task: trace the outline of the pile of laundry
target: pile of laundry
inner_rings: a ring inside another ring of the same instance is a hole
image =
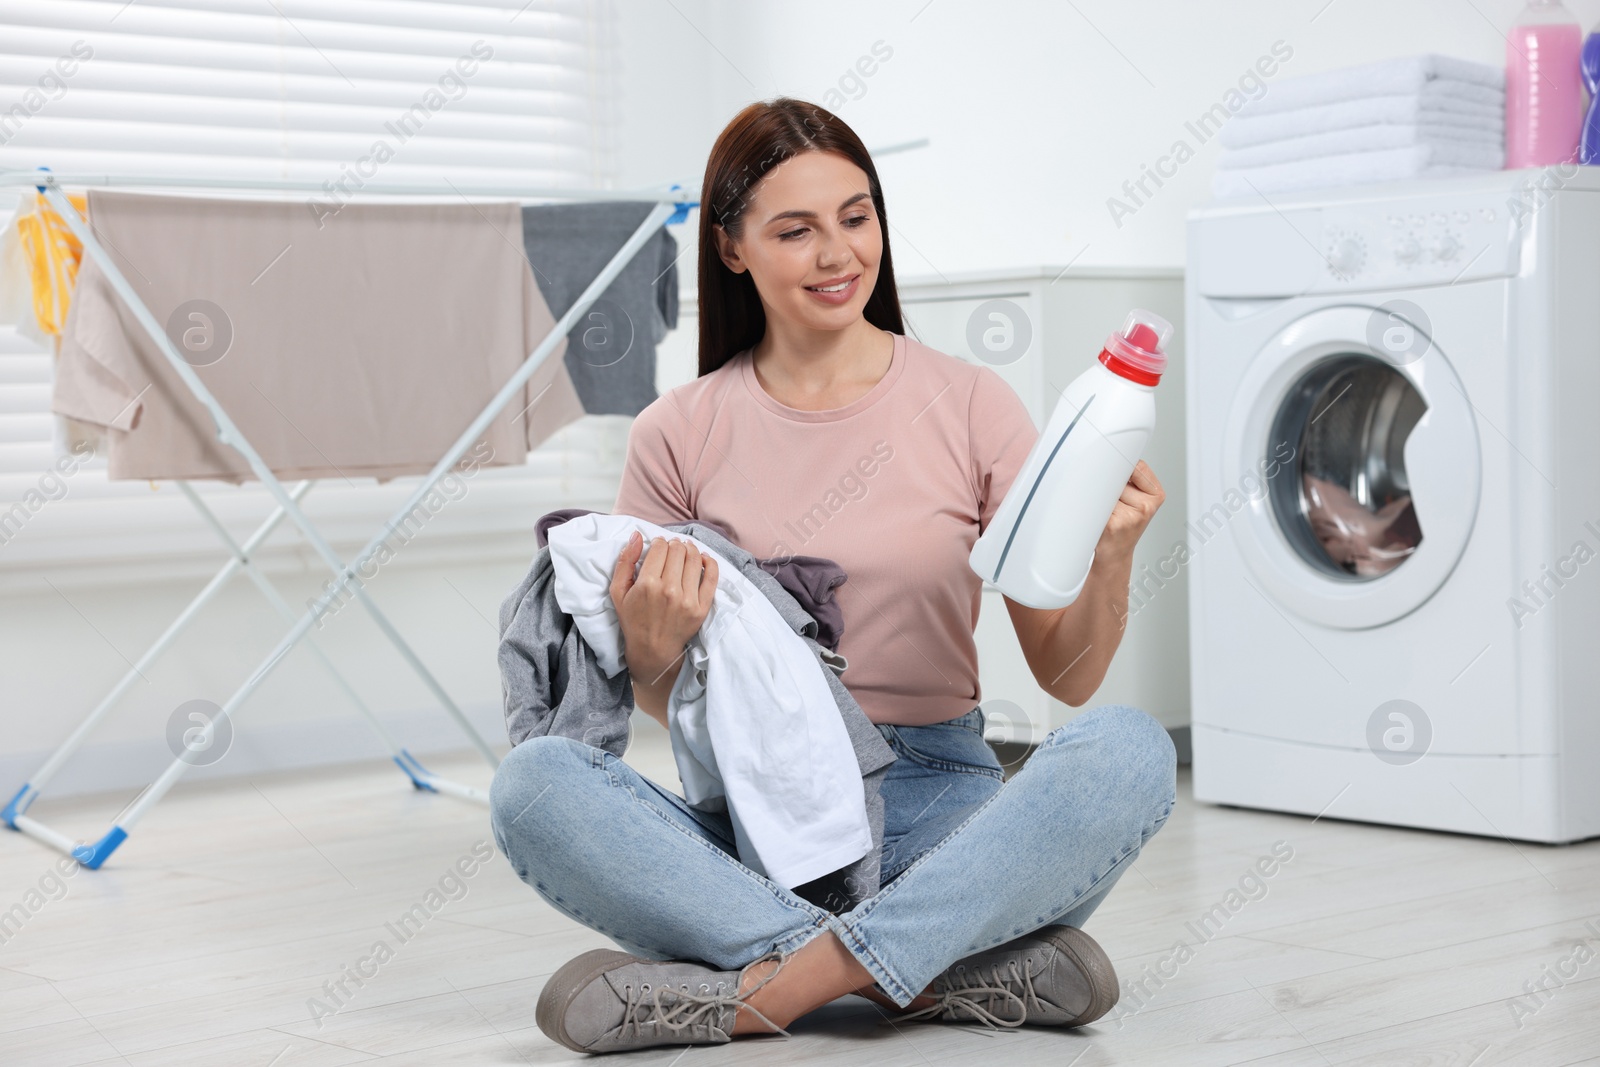
[[[832,912],[846,910],[878,891],[883,833],[882,779],[896,756],[838,677],[848,665],[837,652],[844,619],[832,591],[848,577],[833,560],[791,555],[763,561],[736,545],[716,525],[699,520],[662,526],[631,516],[564,508],[540,518],[535,530],[542,546],[526,576],[501,605],[499,655],[509,739],[514,746],[536,736],[567,736],[621,756],[627,746],[633,699],[618,620],[609,593],[612,571],[632,532],[688,541],[718,560],[718,583],[712,608],[688,648],[669,696],[667,713],[673,756],[690,806],[729,815],[740,863]]]
[[[1442,55],[1426,55],[1386,61],[1291,79],[1270,86],[1263,95],[1246,103],[1220,130],[1221,152],[1211,190],[1216,198],[1232,198],[1421,177],[1448,176],[1504,168],[1505,77],[1500,67]]]

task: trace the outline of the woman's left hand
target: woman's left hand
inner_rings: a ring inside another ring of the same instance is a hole
[[[1150,467],[1141,459],[1136,465],[1116,504],[1096,547],[1096,558],[1131,559],[1134,547],[1165,498],[1164,490]]]

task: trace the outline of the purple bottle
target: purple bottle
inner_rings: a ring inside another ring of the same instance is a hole
[[[1579,162],[1585,165],[1593,165],[1600,161],[1600,24],[1587,37],[1581,50],[1581,71],[1583,80],[1591,98],[1583,126],[1580,143]]]

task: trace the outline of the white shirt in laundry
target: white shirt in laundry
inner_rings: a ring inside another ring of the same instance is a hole
[[[609,589],[615,564],[633,530],[641,531],[646,549],[654,536],[685,540],[718,560],[718,582],[713,605],[688,649],[669,697],[667,715],[673,752],[688,803],[704,811],[728,810],[741,863],[788,889],[842,868],[865,855],[872,842],[858,760],[817,656],[740,570],[696,539],[632,516],[591,514],[572,518],[550,529],[548,537],[557,603],[571,617],[609,678],[625,667],[620,628]]]

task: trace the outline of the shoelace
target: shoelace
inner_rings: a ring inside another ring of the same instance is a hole
[[[991,963],[986,985],[980,968],[973,967],[978,981],[968,984],[965,965],[957,965],[953,985],[948,979],[946,988],[934,1005],[912,1012],[891,1017],[888,1021],[894,1022],[938,1015],[953,1008],[961,1008],[992,1029],[1021,1026],[1026,1021],[1029,1005],[1044,1006],[1034,989],[1031,974],[1025,965],[1019,968],[1017,958],[1013,956],[1005,961],[1013,987],[1001,977],[999,962]],[[1001,1017],[992,1010],[999,998],[1015,1002],[1019,1010],[1019,1017],[1013,1020]],[[1014,990],[1017,985],[1023,990],[1020,995]],[[1031,956],[1023,962],[1031,963]]]
[[[655,1023],[675,1032],[694,1026],[704,1027],[709,1040],[711,1026],[720,1020],[721,1012],[728,1007],[741,1008],[752,1013],[776,1032],[790,1037],[789,1032],[776,1024],[753,1006],[745,1003],[745,998],[757,991],[775,976],[785,961],[778,953],[770,953],[754,963],[779,958],[779,965],[746,992],[729,994],[725,992],[725,983],[717,982],[717,992],[711,993],[709,983],[700,983],[701,993],[690,992],[688,984],[675,988],[644,984],[636,991],[631,985],[623,986],[626,997],[621,1036],[627,1038],[630,1026],[635,1039],[641,1038],[643,1024]],[[672,1003],[662,1003],[663,992],[671,996]]]

